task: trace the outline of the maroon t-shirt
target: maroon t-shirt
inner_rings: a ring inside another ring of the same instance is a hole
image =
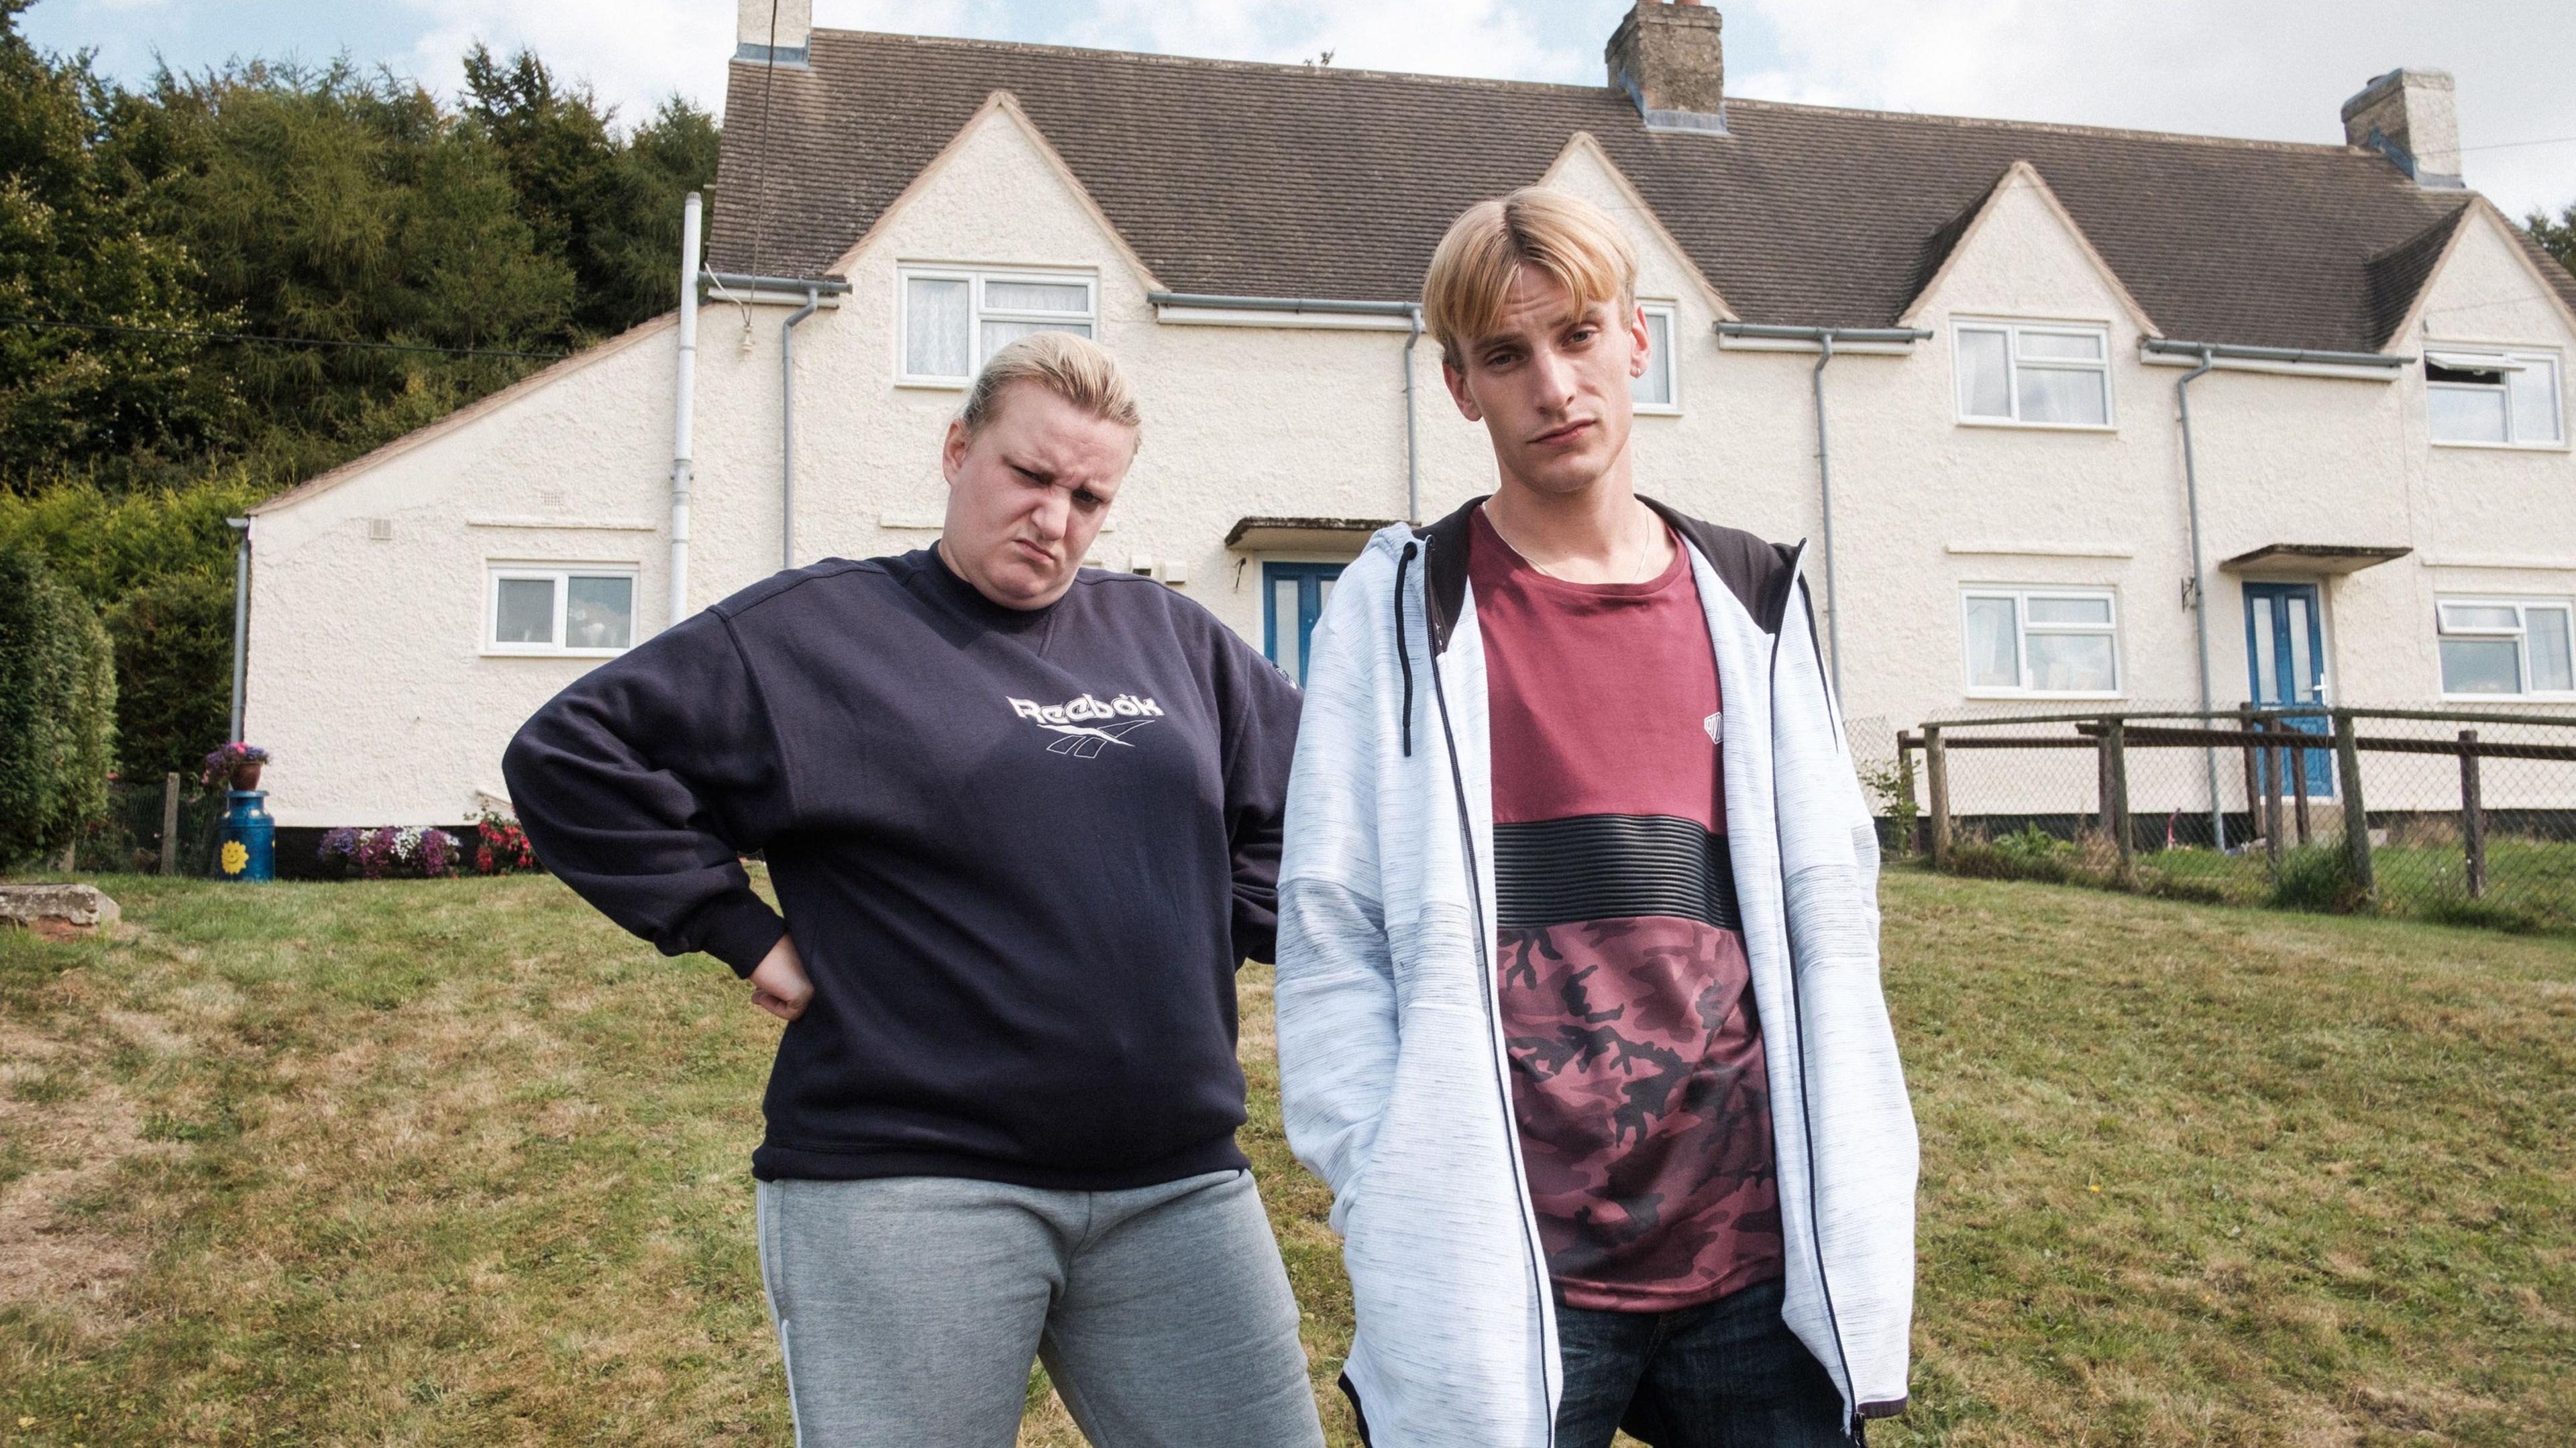
[[[1697,1305],[1781,1274],[1783,1256],[1764,1054],[1726,851],[1720,756],[1722,709],[1713,651],[1685,548],[1659,578],[1635,585],[1574,585],[1537,572],[1510,550],[1480,511],[1473,518],[1469,572],[1488,671],[1503,1022],[1524,1161],[1558,1296],[1574,1307],[1648,1312]]]

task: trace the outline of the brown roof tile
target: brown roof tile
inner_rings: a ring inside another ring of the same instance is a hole
[[[2380,156],[2365,150],[1847,110],[1748,100],[1728,102],[1729,137],[1647,132],[1626,97],[1604,88],[1456,79],[818,29],[807,68],[733,65],[710,255],[719,270],[809,273],[831,266],[995,90],[1010,90],[1160,281],[1179,291],[1372,299],[1413,298],[1436,239],[1464,205],[1538,178],[1577,130],[1594,135],[1718,291],[1750,322],[1889,326],[1998,177],[2017,159],[2034,165],[2147,312],[2173,337],[2349,351],[2376,348],[2392,315],[2390,287],[2424,280],[2389,261],[2461,207],[2460,193],[2421,190]],[[2576,279],[2551,263],[2552,282],[2576,306]]]

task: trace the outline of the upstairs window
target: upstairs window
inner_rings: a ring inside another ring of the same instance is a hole
[[[910,383],[967,386],[989,356],[1020,338],[1040,331],[1059,331],[1090,338],[1096,318],[1095,279],[1080,274],[957,270],[911,266],[901,270],[901,380]]]
[[[630,568],[545,565],[494,565],[489,572],[487,653],[603,656],[624,651],[633,644],[636,573]]]
[[[1963,593],[1968,693],[1981,696],[2016,695],[2112,696],[2120,689],[2115,602],[2109,591],[1978,586]]]
[[[1959,415],[1962,421],[2069,427],[2107,427],[2112,423],[2107,328],[2095,327],[1961,321],[1954,330]]]
[[[1639,305],[1646,321],[1650,352],[1644,373],[1632,380],[1632,401],[1636,411],[1661,414],[1678,413],[1678,361],[1673,347],[1677,328],[1677,308],[1670,302],[1643,301]]]
[[[2443,351],[2428,351],[2424,362],[2431,441],[2447,444],[2503,446],[2557,446],[2563,441],[2557,359],[2549,354]]]
[[[2567,600],[2447,599],[2436,602],[2443,693],[2450,696],[2505,697],[2576,694],[2576,611]]]

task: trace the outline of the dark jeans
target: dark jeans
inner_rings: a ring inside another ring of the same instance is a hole
[[[1841,1398],[1830,1377],[1781,1319],[1782,1284],[1775,1279],[1700,1306],[1668,1312],[1615,1312],[1556,1306],[1564,1385],[1557,1421],[1558,1448],[1606,1448],[1621,1427],[1655,1448],[1839,1448],[1847,1443]]]

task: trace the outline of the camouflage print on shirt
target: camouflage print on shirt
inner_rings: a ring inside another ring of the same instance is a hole
[[[1645,1311],[1700,1303],[1780,1274],[1782,1254],[1763,1051],[1740,934],[1692,920],[1655,915],[1503,930],[1501,983],[1515,1103],[1533,1200],[1558,1293],[1573,1306]]]

